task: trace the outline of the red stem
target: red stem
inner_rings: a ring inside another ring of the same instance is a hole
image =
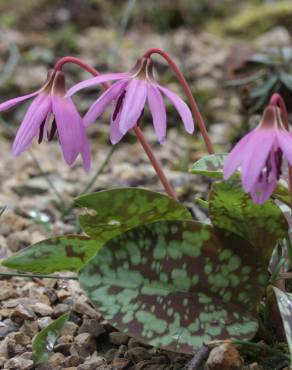
[[[147,155],[161,182],[164,187],[167,194],[172,198],[177,199],[176,193],[170,184],[165,175],[160,164],[159,164],[150,145],[147,141],[142,131],[136,125],[133,130],[136,136]],[[73,63],[78,65],[94,76],[98,76],[100,73],[94,68],[86,63],[82,60],[78,58],[70,56],[62,58],[55,64],[54,69],[57,70],[62,70],[63,65],[67,63]],[[106,82],[102,84],[105,90],[109,88],[110,84]]]
[[[203,118],[200,112],[197,104],[193,96],[189,86],[184,76],[177,65],[172,59],[167,52],[161,49],[157,48],[149,48],[144,55],[145,58],[149,58],[153,54],[158,54],[164,58],[175,73],[181,85],[182,86],[187,97],[193,114],[196,122],[197,123],[202,135],[207,149],[210,155],[214,153],[213,145],[211,141]]]

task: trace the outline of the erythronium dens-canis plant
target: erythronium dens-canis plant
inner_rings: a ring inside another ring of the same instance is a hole
[[[280,96],[274,95],[265,111],[260,125],[237,145],[226,159],[225,155],[214,153],[202,116],[181,71],[165,51],[158,49],[148,49],[130,73],[100,73],[84,61],[74,57],[66,57],[59,60],[50,74],[46,83],[38,92],[2,103],[0,109],[4,110],[28,98],[35,97],[17,134],[14,145],[14,155],[27,149],[34,137],[51,139],[56,129],[66,162],[71,166],[80,152],[87,170],[90,162],[86,128],[98,118],[110,103],[114,102],[110,126],[110,138],[113,143],[118,142],[129,130],[133,130],[153,165],[168,195],[137,188],[116,188],[81,196],[75,200],[77,206],[90,210],[79,217],[79,222],[86,236],[72,235],[51,238],[31,246],[2,261],[3,265],[20,271],[42,274],[50,274],[61,271],[76,272],[81,285],[93,304],[113,326],[151,345],[184,353],[193,353],[205,344],[223,341],[257,344],[250,341],[258,331],[265,294],[271,280],[276,282],[275,272],[268,269],[274,248],[285,244],[289,250],[288,224],[279,201],[290,204],[288,186],[277,184],[281,176],[280,164],[283,152],[291,164],[291,142],[285,105]],[[160,142],[166,139],[166,112],[161,92],[169,98],[178,111],[187,131],[192,134],[195,120],[203,136],[209,155],[193,165],[190,172],[215,178],[208,199],[199,201],[208,212],[209,222],[204,223],[194,220],[188,209],[178,201],[174,190],[165,175],[139,125],[146,100],[152,114],[154,128]],[[163,57],[175,73],[187,96],[190,108],[177,95],[157,83],[152,72],[154,53]],[[84,87],[93,86],[101,82],[106,90],[89,109],[82,121],[69,96]],[[74,63],[91,73],[93,77],[74,86],[66,92],[62,67],[67,63]],[[275,293],[291,352],[291,319],[289,309],[292,295],[275,288]],[[47,331],[53,330],[56,337],[68,316],[34,338],[36,364],[48,358],[48,352],[42,352],[48,339]],[[286,363],[290,356],[278,351],[277,355]],[[243,190],[236,172],[237,168],[241,171]],[[118,80],[112,87],[107,82],[111,80]],[[270,310],[266,299],[265,310]]]

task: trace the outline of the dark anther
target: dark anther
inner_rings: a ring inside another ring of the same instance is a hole
[[[45,120],[44,120],[40,127],[39,132],[38,142],[39,144],[41,143],[43,139],[44,129],[45,124]]]
[[[52,141],[56,132],[57,128],[55,120],[54,119],[51,126],[51,130],[49,134],[48,132],[48,141]]]
[[[125,89],[119,96],[116,104],[114,112],[112,117],[113,121],[116,119],[119,112],[122,106],[126,91]]]

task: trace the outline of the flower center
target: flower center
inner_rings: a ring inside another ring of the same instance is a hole
[[[152,82],[154,81],[153,68],[153,61],[150,59],[152,58],[142,58],[138,60],[135,66],[130,73],[131,73],[133,78],[136,78],[145,79]]]

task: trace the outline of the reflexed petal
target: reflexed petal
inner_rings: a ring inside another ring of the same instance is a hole
[[[83,119],[84,125],[87,127],[92,123],[100,116],[101,116],[106,108],[111,102],[112,100],[116,99],[121,92],[123,90],[127,83],[123,81],[121,82],[122,81],[118,82],[113,85],[102,94],[97,100],[97,101],[92,104],[88,111],[85,115]]]
[[[164,142],[166,135],[167,121],[165,105],[161,94],[159,90],[156,86],[152,84],[148,84],[147,89],[147,95],[149,107],[152,115],[154,128],[159,140],[160,144]]]
[[[121,110],[121,114],[119,124],[120,131],[124,134],[129,130],[135,126],[142,113],[145,104],[147,93],[147,84],[146,80],[139,79],[134,77],[128,84],[126,92]]]
[[[109,74],[104,74],[94,77],[88,79],[79,83],[78,83],[69,89],[66,94],[65,97],[69,97],[71,96],[80,90],[86,88],[100,84],[108,81],[125,79],[129,78],[129,74],[127,73],[107,73]]]
[[[187,104],[176,94],[166,88],[163,87],[159,85],[156,86],[168,97],[168,98],[172,103],[178,112],[183,122],[185,128],[188,133],[192,134],[194,131],[194,123],[193,119],[192,114]]]
[[[113,145],[117,144],[122,138],[125,135],[123,134],[122,134],[119,128],[119,123],[120,119],[121,111],[120,111],[115,118],[115,120],[113,120],[113,116],[112,114],[110,125],[110,140]],[[115,106],[113,112],[115,112],[116,108]]]
[[[223,172],[224,172],[224,179],[227,180],[238,168],[246,155],[245,149],[249,139],[253,133],[254,130],[253,130],[242,138],[235,146],[229,154],[226,160],[225,160]]]
[[[254,202],[258,204],[262,204],[270,198],[277,184],[277,180],[267,183],[259,181],[254,185],[250,192],[252,198]]]
[[[35,98],[29,107],[21,124],[17,132],[13,145],[13,154],[17,155],[27,149],[31,142],[33,138],[37,135],[41,125],[46,118],[51,108],[51,101],[50,96],[44,93],[41,93]]]
[[[257,129],[252,132],[252,136],[250,137],[246,146],[246,155],[242,162],[242,172],[241,174],[243,187],[246,192],[248,192],[252,189],[256,182],[261,171],[265,166],[266,161],[270,151],[275,143],[276,135],[276,131],[273,129]]]
[[[70,165],[74,162],[80,151],[82,146],[83,135],[81,134],[82,120],[73,102],[70,98],[64,98],[61,96],[56,95],[52,95],[52,107],[53,113],[55,117],[59,139],[65,161]]]
[[[286,131],[282,130],[277,130],[276,136],[277,135],[278,144],[288,161],[291,166],[292,166],[292,134]]]
[[[40,92],[41,91],[36,91],[36,92],[15,98],[8,100],[0,104],[0,111],[4,111],[12,107],[17,104],[22,102],[35,96],[39,94]]]
[[[85,171],[89,171],[91,165],[91,161],[90,146],[86,131],[84,126],[82,124],[81,127],[81,135],[82,139],[81,146],[81,154],[83,161],[83,167]]]

